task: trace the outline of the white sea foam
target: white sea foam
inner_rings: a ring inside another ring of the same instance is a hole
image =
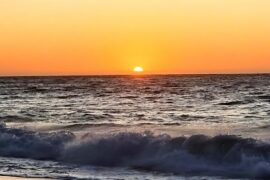
[[[203,135],[196,135],[189,137],[179,137],[173,138],[167,135],[154,136],[152,133],[121,133],[103,137],[96,138],[84,136],[83,138],[76,138],[74,134],[67,132],[43,133],[34,132],[20,129],[12,129],[1,126],[0,131],[0,156],[9,157],[26,158],[40,160],[49,160],[74,164],[99,166],[114,167],[124,167],[148,171],[154,171],[166,173],[171,173],[183,175],[192,175],[221,176],[235,178],[270,178],[270,144],[252,139],[246,139],[235,136],[223,135],[214,137],[210,137]]]

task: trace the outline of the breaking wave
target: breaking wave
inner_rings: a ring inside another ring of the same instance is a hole
[[[79,138],[72,133],[68,132],[42,133],[19,129],[6,128],[3,124],[0,127],[0,156],[9,157],[27,158],[41,160],[51,160],[60,162],[84,165],[89,165],[113,167],[125,167],[148,171],[152,171],[185,175],[221,176],[235,178],[261,178],[270,179],[270,144],[252,139],[247,139],[236,136],[228,135],[221,135],[213,137],[209,137],[204,135],[196,135],[189,137],[178,137],[174,138],[167,135],[162,135],[156,136],[149,132],[141,133],[121,133],[113,135],[96,138],[86,135]]]
[[[29,131],[22,129],[17,129],[7,128],[2,123],[0,126],[0,156],[9,157],[23,158],[27,158],[41,160],[57,160],[62,151],[64,150],[65,144],[73,140],[76,137],[71,133],[67,132],[47,133],[41,133]]]

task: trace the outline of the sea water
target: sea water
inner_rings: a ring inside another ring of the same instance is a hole
[[[0,174],[4,175],[28,177],[45,177],[59,179],[203,179],[248,179],[259,178],[270,179],[270,75],[264,74],[258,75],[194,75],[130,76],[26,77],[0,77]]]

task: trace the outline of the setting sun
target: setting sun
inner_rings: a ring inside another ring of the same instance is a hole
[[[138,66],[134,68],[133,71],[138,73],[139,72],[143,72],[143,68]]]

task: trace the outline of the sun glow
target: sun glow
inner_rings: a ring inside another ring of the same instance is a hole
[[[143,72],[143,68],[138,66],[134,68],[133,71],[137,73]]]
[[[270,73],[270,68],[270,0],[218,0],[139,0],[39,0],[0,0],[0,76],[65,75],[119,75],[134,74],[138,75],[147,74],[185,74]],[[135,66],[143,67],[135,70]]]

